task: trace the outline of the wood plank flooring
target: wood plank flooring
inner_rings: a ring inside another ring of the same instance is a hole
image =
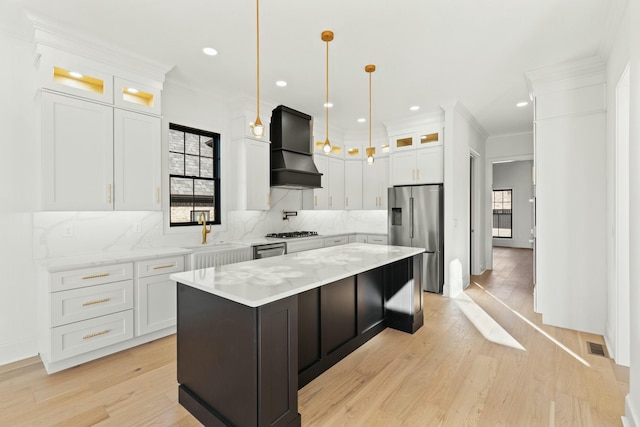
[[[431,294],[424,294],[426,324],[413,336],[389,328],[299,391],[299,411],[306,426],[621,426],[625,396],[628,391],[628,370],[614,364],[610,359],[588,354],[586,341],[604,344],[603,337],[543,325],[533,311],[532,292],[532,254],[530,250],[494,248],[494,270],[472,278],[467,294],[519,342],[527,349],[523,351],[487,341],[464,315],[454,300]],[[0,426],[200,426],[198,422],[177,403],[175,335],[49,376],[37,357],[0,367]],[[587,362],[586,366],[519,317],[497,299],[516,311]]]

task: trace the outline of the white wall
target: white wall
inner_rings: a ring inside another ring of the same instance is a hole
[[[34,123],[36,119],[35,76],[31,44],[11,35],[0,33],[0,52],[4,62],[0,70],[0,126],[2,133],[0,144],[0,230],[2,248],[0,255],[0,269],[2,276],[0,287],[0,365],[37,354],[36,332],[36,283],[32,245],[32,215],[38,191],[39,157],[36,141],[38,137]]]
[[[512,189],[512,238],[493,238],[493,245],[498,246],[522,248],[532,248],[530,241],[533,224],[532,204],[529,200],[533,198],[532,170],[533,162],[527,160],[502,163],[493,164],[493,190]]]
[[[476,184],[478,207],[486,204],[481,190],[485,185],[483,177],[485,176],[484,166],[486,134],[462,104],[456,102],[451,104],[443,106],[445,113],[444,170],[444,191],[445,253],[444,258],[445,280],[443,295],[448,296],[455,296],[465,287],[469,285],[469,276],[470,268],[469,261],[470,219],[469,215],[470,177],[470,154],[472,150],[479,155],[478,168],[478,175],[480,182]],[[461,263],[462,272],[462,283],[454,283],[448,268],[457,260]],[[486,215],[478,209],[476,221],[479,225],[486,222]],[[476,238],[478,242],[483,242],[486,238],[481,226],[475,226],[479,232]],[[479,264],[487,265],[483,254],[478,249],[475,253],[480,256]]]
[[[604,63],[595,57],[528,74],[532,79],[536,105],[536,222],[536,306],[546,324],[599,334],[604,334],[607,307],[606,270],[606,98]]]

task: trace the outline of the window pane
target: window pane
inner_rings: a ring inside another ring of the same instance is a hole
[[[204,157],[213,157],[213,138],[211,137],[200,136],[200,155]]]
[[[186,153],[190,154],[199,155],[199,136],[194,134],[187,133],[186,135],[185,146]]]
[[[198,156],[186,155],[185,158],[186,165],[185,166],[185,175],[188,176],[199,176],[200,173],[199,168],[199,158]]]
[[[200,159],[201,163],[201,168],[200,173],[200,177],[213,178],[213,160],[214,159],[210,158],[201,157]]]
[[[193,196],[193,180],[186,178],[178,178],[172,177],[170,180],[170,195],[186,195]]]
[[[184,175],[184,155],[177,153],[169,153],[169,173],[173,175]]]
[[[195,192],[194,190],[194,195],[209,196],[213,197],[214,191],[214,181],[204,180],[194,180]]]
[[[176,152],[184,152],[184,132],[179,131],[171,129],[169,131],[169,150]]]

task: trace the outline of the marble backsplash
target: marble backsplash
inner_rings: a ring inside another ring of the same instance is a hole
[[[201,227],[185,227],[178,230],[166,230],[164,212],[147,211],[107,212],[65,212],[34,212],[34,255],[35,259],[107,252],[117,252],[158,247],[184,247],[199,246],[201,239]],[[272,189],[272,208],[268,211],[228,211],[223,225],[214,228],[208,239],[213,242],[224,242],[262,238],[266,233],[302,230],[316,231],[320,234],[337,234],[347,232],[387,233],[387,214],[385,210],[365,211],[325,211],[301,210],[301,191]],[[298,215],[287,220],[282,219],[282,210],[297,211]]]

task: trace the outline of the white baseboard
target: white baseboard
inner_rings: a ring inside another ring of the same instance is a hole
[[[6,343],[0,345],[0,365],[4,365],[38,355],[38,346],[37,339],[35,336],[23,340]]]
[[[625,416],[621,417],[622,421],[624,427],[640,427],[640,420],[639,416],[640,412],[640,407],[634,408],[632,403],[630,394],[627,394],[625,398]],[[638,404],[636,401],[636,407]]]

